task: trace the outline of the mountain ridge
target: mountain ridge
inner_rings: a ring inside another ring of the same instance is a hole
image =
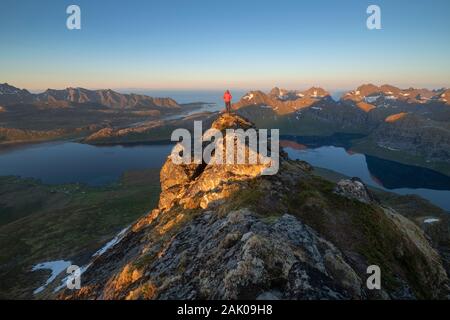
[[[298,96],[299,91],[274,88],[268,94],[261,91],[252,91],[243,96],[234,106],[237,113],[248,118],[261,128],[279,128],[281,134],[307,136],[330,136],[336,133],[360,134],[366,136],[357,143],[358,151],[383,158],[389,156],[390,160],[442,170],[448,175],[449,171],[444,164],[450,160],[450,156],[446,150],[450,142],[450,109],[446,98],[449,90],[444,88],[435,90],[421,89],[402,89],[389,85],[378,86],[371,84],[365,84],[352,91],[345,93],[339,101],[335,101],[319,88],[310,88],[308,96],[302,93]],[[398,121],[390,121],[396,117]],[[411,117],[418,121],[410,121]],[[287,98],[280,99],[280,95]]]
[[[423,88],[419,89],[414,88],[402,89],[391,85],[385,84],[378,86],[369,83],[360,86],[353,90],[343,93],[338,102],[331,99],[330,93],[321,87],[312,87],[306,90],[292,90],[282,89],[275,87],[267,93],[260,90],[255,90],[247,92],[234,106],[236,110],[251,105],[264,105],[271,106],[279,114],[292,113],[300,109],[309,107],[316,103],[325,99],[334,104],[339,106],[339,102],[352,102],[366,113],[377,107],[372,104],[378,100],[397,100],[403,102],[421,104],[436,102],[446,104],[450,104],[448,98],[450,93],[450,89],[443,88],[431,90]]]
[[[280,150],[280,170],[275,176],[260,176],[262,165],[175,164],[168,158],[160,173],[161,193],[158,206],[133,224],[114,246],[92,260],[82,276],[82,289],[74,291],[67,290],[59,295],[60,299],[407,299],[445,298],[448,294],[448,279],[439,254],[432,248],[425,235],[416,225],[390,208],[381,206],[378,201],[358,179],[344,180],[335,184],[314,175],[312,167],[305,162],[291,160]],[[227,128],[253,128],[254,124],[237,115],[221,114],[211,126],[223,132]],[[376,263],[382,268],[383,286],[381,290],[369,290],[365,287],[366,267]],[[244,146],[247,153],[251,151],[248,146]]]
[[[35,103],[39,105],[46,105],[56,107],[68,107],[70,103],[88,104],[86,103],[99,104],[107,107],[120,109],[127,108],[150,108],[163,110],[172,108],[177,109],[182,108],[176,101],[170,98],[158,98],[137,94],[124,94],[108,89],[92,90],[81,88],[75,88],[69,87],[65,89],[48,89],[42,93],[32,94],[28,90],[16,88],[6,83],[0,85],[0,104]]]

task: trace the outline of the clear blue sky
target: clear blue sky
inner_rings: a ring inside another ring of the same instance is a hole
[[[289,88],[302,88],[314,85],[320,85],[331,90],[351,88],[363,82],[390,83],[401,86],[441,87],[450,85],[450,0],[391,0],[299,1],[229,0],[225,1],[207,0],[110,1],[90,0],[0,0],[0,81],[31,89],[60,88],[71,86],[97,88],[200,89],[237,88],[269,88],[276,85]],[[66,6],[78,3],[82,12],[82,30],[72,31],[66,29]],[[382,30],[371,31],[366,28],[366,9],[369,4],[378,4],[382,11]]]

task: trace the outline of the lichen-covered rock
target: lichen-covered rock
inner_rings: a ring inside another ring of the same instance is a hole
[[[222,131],[226,135],[217,141],[217,149],[209,163],[175,164],[171,156],[169,156],[161,171],[160,177],[162,192],[160,198],[159,209],[166,210],[175,205],[180,205],[186,208],[192,209],[199,208],[206,208],[213,202],[220,204],[220,200],[225,198],[235,191],[240,182],[244,182],[250,179],[260,176],[264,170],[272,165],[270,158],[261,155],[248,144],[236,138],[227,140],[226,129],[254,129],[253,125],[244,118],[231,114],[225,113],[212,123],[212,128]],[[225,163],[226,145],[224,141],[234,143],[234,158],[240,146],[245,152],[246,159],[249,159],[249,154],[254,154],[258,162],[254,164],[229,164]],[[221,162],[217,161],[220,155],[223,157]],[[220,152],[216,151],[220,148]]]
[[[346,179],[340,180],[337,184],[334,192],[350,199],[354,199],[365,203],[369,203],[376,200],[372,194],[369,190],[361,180],[357,178],[350,179]]]

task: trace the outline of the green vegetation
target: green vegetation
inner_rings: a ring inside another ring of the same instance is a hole
[[[272,223],[285,212],[296,216],[304,223],[310,226],[326,239],[336,245],[341,250],[352,265],[358,266],[361,276],[365,275],[365,266],[376,264],[383,270],[383,286],[390,292],[402,291],[403,279],[409,283],[418,298],[428,298],[431,289],[427,287],[426,273],[427,263],[422,255],[393,221],[379,206],[345,198],[334,193],[335,183],[313,174],[308,174],[296,181],[294,185],[289,186],[289,192],[281,192],[281,197],[271,195],[264,184],[256,179],[252,182],[251,187],[240,191],[232,195],[226,205],[227,211],[240,207],[248,207],[261,216],[266,223]],[[409,198],[395,195],[378,190],[376,195],[397,207],[403,207],[402,213],[408,213],[410,209],[405,205]],[[320,170],[322,175],[333,176],[335,181],[343,177],[327,170]],[[420,205],[420,209],[433,208],[439,210],[423,199]],[[270,190],[276,190],[273,186]]]
[[[229,199],[219,208],[220,214],[225,214],[231,211],[240,209],[246,207],[246,208],[255,209],[255,208],[262,209],[260,206],[261,201],[264,196],[263,191],[257,187],[259,178],[249,182],[249,186],[241,189],[237,192],[233,193]]]
[[[434,205],[427,200],[417,195],[401,195],[394,193],[385,191],[376,187],[368,186],[369,190],[380,200],[382,204],[394,209],[399,213],[420,224],[423,219],[431,216],[433,217],[437,217],[443,220],[450,220],[448,217],[448,212]],[[325,179],[336,182],[342,179],[348,179],[349,177],[331,170],[316,167],[314,171],[315,174]]]
[[[342,197],[333,193],[333,183],[329,182],[318,177],[313,177],[309,180],[303,180],[299,182],[296,189],[291,192],[298,196],[285,199],[290,212],[298,216],[305,222],[339,247],[345,252],[353,252],[365,261],[364,265],[377,264],[383,271],[384,286],[389,290],[394,291],[401,288],[398,278],[408,279],[418,297],[426,298],[429,290],[423,286],[423,281],[418,281],[417,276],[423,274],[422,269],[425,264],[410,243],[403,238],[397,227],[379,207]],[[361,262],[356,258],[355,263]]]
[[[46,185],[34,180],[9,177],[0,177],[0,245],[2,249],[0,253],[0,298],[31,298],[33,290],[41,285],[48,275],[47,271],[30,272],[32,266],[37,263],[62,259],[69,260],[78,265],[82,265],[88,261],[91,255],[117,234],[122,229],[156,206],[160,190],[158,169],[132,172],[126,173],[118,183],[103,187],[90,187],[78,184],[62,185]]]

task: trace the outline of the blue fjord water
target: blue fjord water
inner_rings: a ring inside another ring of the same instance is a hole
[[[0,151],[0,176],[11,175],[40,179],[44,183],[52,184],[71,183],[83,183],[94,186],[104,185],[117,181],[125,171],[151,168],[160,169],[172,149],[172,144],[151,144],[131,145],[95,146],[71,142],[52,142],[38,144],[19,146]],[[417,194],[450,212],[450,177],[428,169],[406,165],[361,154],[354,154],[349,152],[343,147],[328,145],[315,145],[299,149],[289,147],[285,148],[291,158],[304,160],[315,166],[326,168],[353,177],[359,177],[369,185],[400,194]]]

